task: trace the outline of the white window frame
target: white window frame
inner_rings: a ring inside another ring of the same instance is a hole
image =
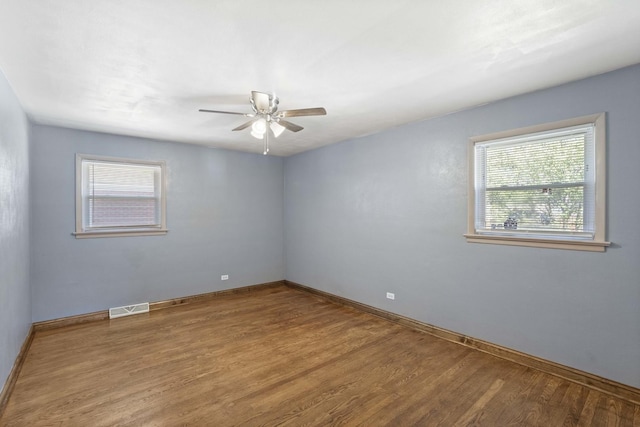
[[[469,167],[468,186],[468,220],[467,233],[464,235],[469,243],[482,243],[507,245],[603,252],[611,244],[605,240],[606,214],[606,113],[600,113],[561,121],[473,137],[469,139],[468,162]],[[508,138],[518,138],[541,132],[547,132],[582,125],[593,125],[595,134],[595,227],[593,239],[574,238],[570,236],[551,238],[535,233],[517,235],[506,233],[486,233],[476,230],[476,197],[481,186],[476,186],[476,144]]]
[[[166,163],[163,161],[154,161],[133,159],[81,154],[76,154],[76,230],[73,234],[77,239],[89,238],[112,237],[139,236],[165,235],[168,231],[166,225]],[[84,216],[86,211],[85,207],[85,203],[87,199],[83,194],[83,189],[84,183],[83,176],[83,161],[90,161],[110,163],[149,166],[160,166],[160,176],[158,180],[159,190],[159,205],[160,213],[159,224],[151,226],[142,226],[138,227],[134,226],[128,227],[89,228],[85,226]]]

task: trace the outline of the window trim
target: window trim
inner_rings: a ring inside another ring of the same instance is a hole
[[[75,220],[76,230],[72,234],[76,239],[110,237],[121,237],[167,235],[168,230],[166,226],[166,162],[104,156],[83,154],[76,153],[76,216]],[[85,230],[83,224],[82,175],[83,177],[82,164],[83,160],[94,161],[99,161],[138,165],[146,165],[159,166],[161,171],[160,184],[160,226],[148,227],[123,227],[110,230],[105,229]]]
[[[468,147],[468,215],[467,232],[465,236],[468,243],[480,243],[574,250],[602,252],[611,244],[605,240],[606,214],[606,113],[599,113],[565,120],[477,136],[470,137]],[[476,144],[496,139],[509,138],[564,128],[590,124],[595,125],[595,160],[596,164],[595,201],[595,232],[592,240],[554,239],[548,239],[536,237],[491,235],[479,234],[475,232],[475,148]]]

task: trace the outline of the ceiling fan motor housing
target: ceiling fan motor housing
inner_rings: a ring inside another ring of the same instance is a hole
[[[273,94],[268,94],[255,91],[251,92],[250,102],[255,112],[259,114],[272,114],[276,112],[279,104],[279,99]]]

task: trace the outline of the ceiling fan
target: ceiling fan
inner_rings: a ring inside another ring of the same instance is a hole
[[[264,149],[263,154],[266,155],[269,151],[269,137],[278,138],[286,129],[293,132],[299,132],[304,128],[284,119],[291,117],[326,115],[326,110],[321,107],[278,111],[279,98],[273,94],[269,94],[256,91],[251,91],[250,102],[253,113],[245,113],[203,109],[198,110],[202,112],[241,115],[252,119],[233,129],[233,131],[239,131],[251,127],[251,135],[258,139],[264,139]]]

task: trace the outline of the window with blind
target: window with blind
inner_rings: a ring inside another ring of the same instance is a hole
[[[109,158],[77,154],[76,159],[76,237],[108,237],[132,235],[166,234],[164,172],[165,166],[164,162]]]
[[[604,113],[535,127],[480,137],[472,138],[470,150],[470,168],[473,186],[470,190],[469,217],[469,231],[466,237],[470,242],[493,243],[601,251],[609,244],[604,241],[605,187],[605,128]]]

